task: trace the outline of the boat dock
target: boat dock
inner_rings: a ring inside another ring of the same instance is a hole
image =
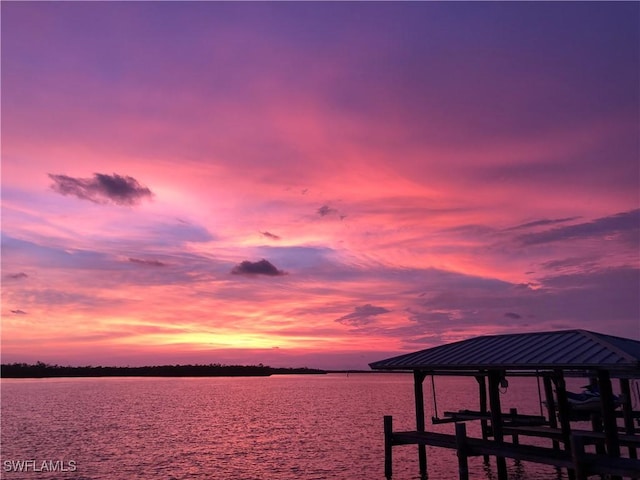
[[[427,446],[452,449],[457,451],[459,479],[469,479],[468,457],[483,456],[486,461],[495,456],[498,480],[507,480],[506,458],[549,465],[566,470],[569,479],[583,480],[592,475],[607,475],[614,479],[640,478],[640,461],[636,452],[640,446],[640,411],[633,409],[630,381],[640,378],[640,341],[580,330],[477,337],[372,363],[373,370],[413,370],[416,420],[416,431],[393,431],[393,418],[384,416],[385,476],[391,480],[393,473],[393,447],[401,445],[417,445],[421,479],[428,479]],[[432,424],[452,423],[454,427],[451,434],[428,431],[426,427],[423,387],[424,378],[451,375],[474,376],[478,384],[478,410],[444,411],[444,418],[432,417]],[[500,396],[500,387],[507,385],[509,376],[531,376],[537,378],[541,403],[546,405],[547,415],[522,415],[513,407],[504,412]],[[567,391],[565,377],[584,377],[594,394],[580,396]],[[467,436],[466,422],[480,422],[481,439]],[[529,444],[533,438],[550,439],[551,446],[545,447]],[[591,429],[576,428],[575,421],[590,421]],[[611,384],[619,381],[620,395],[614,395]]]

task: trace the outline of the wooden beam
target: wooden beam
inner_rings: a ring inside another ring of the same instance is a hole
[[[608,478],[616,477],[633,478],[637,477],[640,471],[640,461],[636,459],[623,458],[614,458],[585,453],[585,462],[588,466],[589,474],[599,474],[602,476],[608,476]]]
[[[416,416],[416,430],[419,432],[425,432],[425,427],[424,399],[423,388],[423,382],[427,374],[418,370],[414,370],[414,387]],[[427,464],[426,449],[425,445],[418,445],[418,453],[420,473],[421,479],[427,479]]]
[[[507,442],[500,444],[492,440],[483,440],[478,438],[466,437],[466,457],[485,455],[502,456],[518,460],[554,466],[558,468],[575,469],[573,455],[561,450],[522,444],[516,445]],[[618,475],[626,477],[635,477],[640,471],[640,460],[625,458],[613,458],[592,453],[582,453],[578,443],[577,448],[580,469],[588,476],[597,474],[606,475]],[[455,435],[432,432],[410,432],[393,432],[393,445],[423,444],[435,447],[458,450],[458,442]],[[589,442],[590,431],[583,431],[575,436],[581,438],[583,445]]]
[[[547,427],[545,426],[509,426],[505,425],[503,428],[504,435],[510,435],[514,434],[553,439],[562,441],[563,434],[561,429]],[[604,445],[605,441],[605,432],[596,432],[588,430],[572,429],[572,436],[581,436],[584,440],[585,444]],[[631,446],[640,447],[640,436],[636,435],[623,435],[618,436],[620,446]]]
[[[563,451],[558,451],[548,448],[521,444],[517,446],[507,443],[499,444],[492,440],[484,440],[466,436],[467,457],[485,455],[496,456],[500,455],[518,460],[527,461],[565,468],[573,466],[571,457]],[[458,446],[455,435],[432,432],[393,432],[393,445],[422,444],[440,448],[457,449]]]

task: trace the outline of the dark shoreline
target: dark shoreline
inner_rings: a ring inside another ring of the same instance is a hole
[[[69,377],[215,377],[264,376],[294,374],[327,374],[324,370],[303,367],[299,368],[275,368],[262,365],[223,365],[219,364],[199,365],[168,365],[133,367],[125,367],[81,366],[77,367],[53,365],[38,362],[34,364],[19,363],[7,364],[1,364],[0,369],[0,378],[46,378]]]

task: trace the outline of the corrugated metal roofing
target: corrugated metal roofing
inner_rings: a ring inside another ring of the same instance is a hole
[[[382,370],[407,369],[441,370],[496,369],[526,370],[550,368],[577,369],[602,368],[608,369],[640,372],[640,341],[617,337],[584,330],[565,330],[560,331],[484,336],[477,337],[382,360],[370,364],[371,369]]]

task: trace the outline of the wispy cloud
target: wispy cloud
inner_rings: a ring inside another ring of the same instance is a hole
[[[336,214],[338,213],[337,209],[331,207],[325,204],[317,210],[318,214],[323,217],[332,214]]]
[[[411,319],[416,322],[415,332],[421,334],[428,330],[446,331],[457,326],[467,328],[479,325],[488,330],[506,331],[513,328],[542,330],[551,327],[554,322],[563,321],[570,325],[579,325],[585,329],[600,330],[604,318],[608,323],[608,327],[617,334],[623,334],[621,326],[640,315],[640,306],[636,295],[640,288],[640,270],[630,267],[620,267],[565,274],[554,274],[538,279],[539,285],[534,289],[508,283],[497,283],[478,277],[464,289],[464,295],[460,295],[458,291],[449,284],[444,284],[429,295],[416,301],[410,309]]]
[[[637,240],[640,235],[640,209],[634,210],[596,219],[592,221],[578,224],[560,227],[540,232],[526,234],[518,237],[519,241],[525,245],[533,245],[542,244],[560,241],[577,240],[597,237],[598,238],[613,235],[621,234],[627,236],[637,245]]]
[[[370,304],[366,304],[364,305],[355,307],[353,312],[343,316],[335,320],[338,323],[353,326],[360,326],[367,325],[373,322],[373,317],[379,315],[391,312],[388,309]]]
[[[6,278],[14,280],[20,280],[28,278],[28,274],[27,274],[23,272],[17,272],[19,273],[9,274],[6,277]]]
[[[263,236],[272,240],[280,240],[281,238],[281,237],[270,232],[266,231],[262,232],[260,232]]]
[[[128,260],[131,262],[139,265],[155,267],[163,267],[167,265],[167,264],[157,260],[152,260],[142,259],[130,257]]]
[[[543,219],[530,222],[522,224],[512,227],[506,229],[506,231],[525,229],[536,227],[553,225],[557,224],[564,223],[579,219],[580,217],[573,216],[575,217],[569,217],[557,219]]]
[[[93,178],[77,178],[59,174],[48,174],[53,181],[52,189],[63,195],[72,195],[84,200],[88,200],[97,203],[113,203],[119,205],[136,205],[146,198],[150,199],[153,195],[150,189],[140,184],[135,178],[116,174],[110,175],[106,174],[96,173]]]
[[[285,275],[287,272],[280,270],[271,263],[265,259],[256,262],[244,261],[234,267],[231,272],[232,274],[241,275],[254,275],[277,276]]]
[[[28,313],[20,309],[14,309],[16,310],[11,310],[12,315],[13,314],[20,315],[25,315]]]
[[[546,261],[541,263],[540,266],[545,269],[550,270],[559,271],[577,267],[583,269],[594,269],[597,265],[596,259],[592,256],[585,256],[583,257],[576,257],[562,258]]]

